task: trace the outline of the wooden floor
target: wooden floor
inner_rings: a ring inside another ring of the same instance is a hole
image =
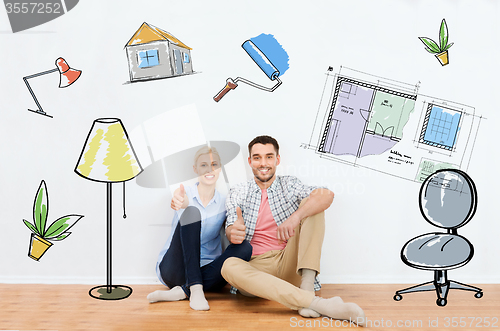
[[[207,299],[211,307],[210,311],[201,312],[190,309],[188,301],[168,302],[149,304],[146,298],[147,294],[163,287],[158,285],[134,285],[132,294],[129,298],[118,301],[102,301],[91,298],[88,294],[89,285],[22,285],[0,284],[0,330],[260,330],[264,331],[294,329],[319,329],[352,328],[357,326],[344,322],[343,328],[341,322],[327,318],[307,319],[301,317],[294,311],[274,302],[258,298],[249,298],[238,295],[231,295],[226,287],[223,293],[207,293]],[[323,289],[316,294],[324,297],[341,296],[344,300],[358,303],[365,311],[368,321],[367,330],[488,330],[500,329],[500,285],[474,285],[483,288],[484,296],[480,299],[475,299],[472,292],[452,291],[448,297],[447,307],[437,307],[434,292],[406,294],[400,303],[393,300],[394,291],[407,287],[403,285],[323,285]]]

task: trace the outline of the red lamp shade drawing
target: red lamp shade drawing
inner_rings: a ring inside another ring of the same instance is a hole
[[[58,71],[60,75],[59,88],[64,88],[69,86],[73,84],[81,75],[82,71],[71,68],[66,61],[66,60],[61,57],[55,61],[56,68],[46,71],[35,74],[29,76],[23,77],[23,79],[35,102],[38,108],[37,110],[27,109],[38,114],[47,116],[52,118],[53,116],[47,114],[42,108],[29,84],[27,80],[33,78]]]

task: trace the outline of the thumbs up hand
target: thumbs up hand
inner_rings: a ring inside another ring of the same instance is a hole
[[[235,244],[239,244],[242,243],[245,238],[245,232],[246,228],[244,222],[241,209],[239,206],[236,210],[237,214],[237,219],[233,224],[231,227],[230,234],[230,239],[231,243]]]
[[[187,207],[189,203],[187,195],[186,195],[184,187],[182,183],[179,188],[175,190],[171,203],[171,208],[175,210],[184,209]]]

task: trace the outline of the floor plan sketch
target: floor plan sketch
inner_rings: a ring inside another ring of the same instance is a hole
[[[401,140],[403,129],[414,107],[416,95],[401,93],[382,87],[365,83],[344,77],[338,77],[335,88],[334,97],[320,144],[319,151],[336,155],[350,154],[359,157],[376,154],[380,154],[388,150]]]
[[[476,114],[476,108],[447,100],[419,94],[420,82],[411,84],[380,77],[343,67],[335,74],[331,66],[327,71],[324,89],[309,142],[302,144],[303,148],[314,150],[320,157],[350,165],[364,167],[412,181],[421,182],[429,175],[440,169],[449,168],[467,170],[482,117]]]

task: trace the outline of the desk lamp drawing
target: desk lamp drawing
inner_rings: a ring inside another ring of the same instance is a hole
[[[473,291],[475,298],[481,298],[483,294],[482,289],[448,279],[447,270],[459,268],[468,263],[474,255],[473,245],[464,237],[457,233],[457,229],[467,224],[475,214],[477,206],[477,191],[474,183],[466,173],[460,170],[452,169],[443,169],[435,172],[424,181],[421,187],[419,197],[419,204],[422,215],[430,224],[446,230],[446,232],[437,232],[429,233],[413,238],[404,245],[401,252],[401,258],[404,263],[413,268],[434,272],[434,280],[397,291],[394,296],[394,300],[398,301],[402,300],[402,294],[415,292],[436,291],[438,306],[446,306],[448,293],[450,289]]]
[[[53,116],[47,114],[42,108],[29,84],[28,79],[37,77],[59,71],[60,76],[59,84],[59,88],[64,88],[69,86],[73,84],[80,76],[82,72],[79,70],[72,69],[64,59],[60,57],[55,62],[56,68],[46,71],[35,74],[29,76],[23,77],[23,79],[38,108],[37,110],[28,109],[29,111],[52,118]]]
[[[282,83],[278,76],[283,75],[288,68],[288,55],[286,52],[278,42],[272,35],[262,34],[261,35],[246,41],[242,44],[242,47],[252,59],[261,69],[271,81],[276,81],[276,84],[272,87],[267,87],[260,85],[241,77],[237,77],[236,79],[228,78],[226,81],[226,86],[213,98],[218,103],[229,91],[234,89],[238,86],[238,82],[242,82],[254,87],[265,91],[272,92],[279,87]]]

